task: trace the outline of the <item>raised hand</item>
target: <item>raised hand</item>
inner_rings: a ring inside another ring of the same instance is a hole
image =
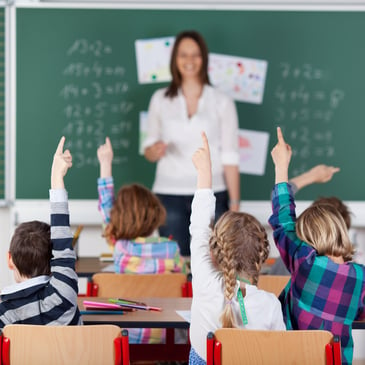
[[[106,137],[105,142],[105,144],[100,145],[97,151],[97,156],[99,161],[100,167],[100,177],[104,178],[112,176],[112,169],[113,151],[111,143],[109,137]]]
[[[276,183],[283,182],[288,182],[288,169],[291,158],[292,152],[290,145],[285,142],[282,132],[280,127],[277,127],[277,135],[278,141],[272,150],[271,153],[272,158],[275,165],[275,173],[276,177],[275,181]]]
[[[198,148],[191,158],[196,169],[197,169],[198,175],[197,187],[200,189],[205,188],[211,188],[212,184],[212,180],[210,152],[208,140],[206,134],[202,131],[202,147]]]
[[[323,164],[319,164],[301,174],[294,177],[290,179],[290,183],[294,184],[298,190],[299,190],[306,186],[310,185],[314,183],[325,183],[331,180],[334,174],[340,171],[339,167],[330,166]]]
[[[308,172],[312,178],[313,182],[320,183],[325,183],[331,180],[334,174],[340,171],[339,167],[330,166],[322,164],[320,164],[315,166],[311,169]]]
[[[63,179],[66,174],[68,170],[72,165],[72,156],[69,150],[67,149],[63,151],[65,140],[64,135],[60,140],[53,158],[53,161],[51,173],[51,189],[64,189],[64,179]]]

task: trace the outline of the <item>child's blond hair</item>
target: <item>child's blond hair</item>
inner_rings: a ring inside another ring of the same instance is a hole
[[[223,275],[225,285],[224,294],[227,303],[221,316],[222,326],[226,328],[236,327],[231,304],[235,291],[237,277],[242,277],[250,280],[253,285],[257,283],[262,263],[267,259],[269,252],[269,244],[266,231],[256,218],[249,214],[245,213],[228,211],[221,216],[214,228],[209,242],[212,259],[217,268]]]
[[[296,233],[299,238],[313,247],[319,255],[327,255],[337,257],[342,257],[346,261],[351,261],[353,256],[354,250],[353,246],[350,241],[346,224],[342,216],[332,204],[319,204],[317,205],[313,205],[306,209],[298,218],[296,224]]]

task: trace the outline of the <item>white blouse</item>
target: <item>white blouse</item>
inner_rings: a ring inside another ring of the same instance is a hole
[[[166,153],[157,163],[156,175],[152,190],[156,193],[179,195],[193,195],[196,187],[196,172],[191,159],[194,152],[202,145],[201,132],[204,131],[207,135],[210,146],[212,165],[213,190],[217,192],[226,190],[223,165],[238,165],[239,161],[238,138],[238,118],[234,102],[224,94],[211,86],[206,85],[199,100],[196,114],[189,118],[185,99],[180,89],[176,98],[169,98],[164,95],[167,89],[159,89],[152,95],[148,113],[148,127],[147,136],[143,145],[143,150],[158,141],[162,141],[168,145]]]

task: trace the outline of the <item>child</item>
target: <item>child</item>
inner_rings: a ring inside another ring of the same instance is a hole
[[[289,180],[293,194],[296,194],[298,191],[307,186],[316,183],[325,183],[331,180],[334,174],[340,171],[340,168],[323,164],[319,164],[301,174],[294,177]],[[289,273],[280,257],[278,257],[273,265],[270,269],[270,275],[289,275]],[[333,197],[334,198],[320,198],[316,200],[313,204],[318,203],[319,205],[323,201],[335,204],[336,207],[340,207],[342,204],[341,210],[346,216],[346,218],[350,214],[346,206],[337,198]]]
[[[72,164],[72,156],[68,150],[62,152],[65,140],[63,136],[58,145],[53,161],[51,176],[50,202],[51,208],[51,228],[48,224],[37,221],[33,221],[20,224],[16,229],[12,238],[8,255],[8,267],[13,270],[16,284],[3,289],[1,293],[0,312],[0,327],[10,324],[64,325],[75,325],[82,324],[77,304],[78,286],[78,278],[75,272],[75,264],[76,256],[72,246],[72,236],[69,225],[69,218],[67,196],[63,179]]]
[[[273,213],[269,220],[274,232],[274,239],[283,260],[291,275],[290,284],[286,287],[282,302],[284,317],[288,329],[304,330],[309,329],[320,329],[327,330],[340,337],[342,349],[342,364],[351,364],[353,355],[353,343],[351,331],[352,322],[364,315],[365,299],[365,268],[361,265],[352,263],[353,247],[350,242],[346,225],[344,219],[333,205],[324,203],[311,205],[296,220],[294,197],[288,181],[288,168],[291,157],[291,147],[285,143],[280,128],[277,128],[278,142],[271,152],[275,167],[276,181],[272,197]]]
[[[348,207],[341,200],[336,197],[320,197],[313,202],[311,206],[326,204],[328,204],[332,206],[340,213],[344,220],[347,228],[350,236],[351,220],[351,213]],[[279,256],[275,261],[274,265],[271,267],[270,272],[271,275],[290,275],[290,274],[285,265]],[[290,179],[289,184],[291,187],[293,194],[295,194],[295,188]]]
[[[181,272],[182,263],[177,242],[171,239],[154,235],[157,230],[165,221],[166,211],[156,196],[146,188],[138,184],[134,184],[121,187],[115,200],[114,195],[114,187],[112,175],[112,168],[113,152],[110,140],[107,136],[104,144],[98,148],[97,154],[100,165],[100,178],[98,179],[99,209],[106,227],[104,233],[109,242],[114,244],[114,264],[116,273],[128,273],[145,274],[175,272]],[[142,333],[134,334],[134,331],[129,331],[129,338],[131,343],[159,343],[164,336],[151,336],[151,330],[146,330]],[[161,334],[161,330],[153,330],[153,331]]]
[[[250,214],[229,211],[223,214],[216,224],[212,232],[211,223],[214,219],[215,203],[215,198],[211,188],[212,184],[211,164],[209,146],[205,133],[202,133],[203,145],[193,156],[193,162],[197,170],[197,190],[193,198],[190,231],[192,236],[191,247],[191,259],[193,295],[190,332],[191,348],[189,364],[206,364],[206,337],[208,333],[222,327],[237,327],[251,329],[285,330],[280,304],[275,295],[258,289],[256,286],[261,266],[268,256],[269,252],[269,245],[266,232],[262,225]]]

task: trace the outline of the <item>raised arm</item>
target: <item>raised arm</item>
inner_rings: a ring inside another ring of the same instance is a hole
[[[80,316],[77,305],[78,285],[78,278],[75,269],[76,254],[73,250],[72,243],[73,237],[70,228],[68,202],[67,194],[64,184],[64,177],[69,169],[72,165],[72,157],[69,150],[63,151],[65,139],[65,137],[62,137],[54,155],[51,174],[50,204],[51,212],[50,220],[51,224],[51,233],[52,251],[51,268],[52,274],[48,291],[54,290],[54,294],[50,295],[45,300],[44,306],[52,308],[57,304],[58,316],[51,324],[81,324]]]
[[[99,161],[100,169],[100,177],[103,178],[107,178],[112,176],[112,169],[113,151],[111,143],[109,137],[106,137],[105,142],[105,144],[103,144],[98,148],[97,152],[97,156]]]
[[[113,151],[111,141],[107,136],[104,144],[100,145],[97,151],[97,155],[99,163],[100,169],[100,177],[98,180],[98,209],[102,215],[103,221],[106,225],[110,220],[110,212],[112,208],[114,201],[114,185],[112,175],[112,171]]]
[[[293,190],[297,191],[305,187],[314,183],[325,183],[331,180],[334,174],[340,171],[340,167],[329,166],[324,164],[320,164],[315,166],[307,171],[301,174],[290,179],[289,182],[293,186]]]
[[[65,137],[62,137],[57,147],[56,151],[54,155],[51,173],[51,189],[65,189],[64,182],[64,177],[69,169],[72,165],[72,155],[68,149],[63,152]]]
[[[275,184],[283,182],[288,182],[288,169],[291,158],[292,152],[291,147],[285,141],[280,127],[277,127],[277,135],[278,141],[274,148],[272,149],[271,153],[272,157],[275,167]]]
[[[272,195],[272,206],[273,212],[269,220],[269,222],[273,230],[273,237],[282,259],[288,270],[292,273],[295,269],[296,258],[300,250],[305,250],[309,249],[309,245],[302,245],[296,234],[295,223],[296,225],[296,217],[294,197],[288,184],[288,169],[292,153],[291,148],[285,141],[280,128],[278,126],[277,133],[278,141],[271,153],[275,168],[275,186]],[[304,256],[307,252],[301,251]]]
[[[209,146],[206,134],[202,131],[202,146],[193,154],[192,159],[194,165],[197,171],[197,189],[210,189],[212,186],[212,180],[211,163]]]
[[[211,224],[214,220],[215,206],[215,197],[211,188],[212,184],[212,178],[210,152],[208,141],[205,133],[203,131],[202,136],[202,146],[196,150],[192,157],[192,161],[197,171],[197,189],[194,195],[192,205],[191,222],[190,226],[191,242],[190,246],[191,250],[191,270],[194,278],[193,283],[193,287],[194,295],[199,295],[202,291],[206,290],[207,283],[214,278],[213,272],[215,272],[214,266],[212,265],[209,246],[209,239],[211,235]]]

